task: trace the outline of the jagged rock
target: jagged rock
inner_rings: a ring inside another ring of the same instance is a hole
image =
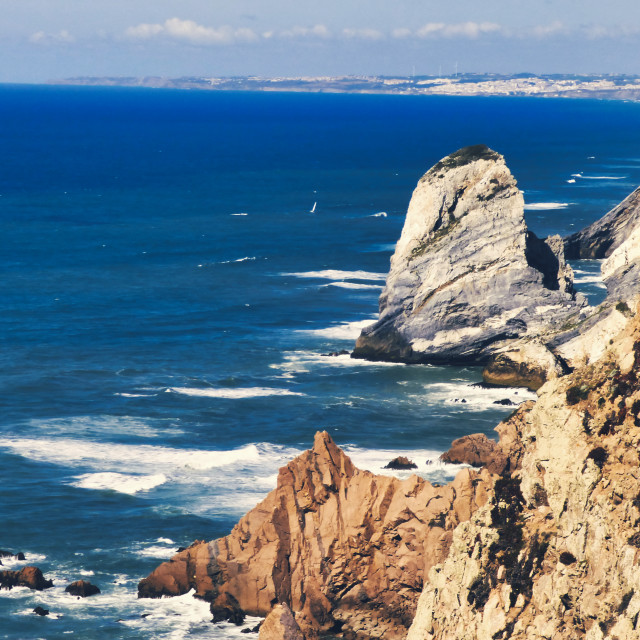
[[[629,236],[640,224],[640,187],[603,217],[584,229],[564,239],[565,253],[568,259],[593,258],[597,259],[609,257]]]
[[[509,463],[508,457],[495,441],[489,439],[485,434],[477,433],[454,440],[449,450],[440,456],[441,461],[454,464],[468,464],[477,467],[485,466],[491,473],[498,474],[502,474]]]
[[[407,640],[494,639],[527,640],[597,640],[637,640],[640,611],[640,536],[637,529],[640,518],[640,324],[637,315],[609,346],[600,359],[542,387],[537,402],[523,404],[512,418],[500,425],[501,446],[512,447],[519,457],[519,466],[495,482],[492,499],[455,530],[450,553],[443,563],[431,569]]]
[[[382,468],[386,469],[399,470],[403,470],[416,469],[417,465],[406,457],[404,456],[399,456],[390,461],[390,462]]]
[[[23,552],[19,552],[15,554],[9,551],[4,550],[0,550],[0,558],[15,558],[16,560],[23,561],[25,560],[25,556]]]
[[[75,596],[84,597],[88,597],[100,593],[100,589],[89,581],[81,580],[74,582],[70,584],[65,588],[65,592]]]
[[[545,345],[537,341],[529,341],[504,350],[491,357],[482,372],[483,380],[488,384],[503,386],[526,387],[532,390],[537,390],[549,379],[555,378],[565,374],[567,370],[557,355],[553,354]]]
[[[421,178],[410,202],[403,230],[392,258],[390,272],[380,299],[380,318],[375,324],[363,330],[352,355],[357,358],[415,363],[485,363],[489,357],[517,339],[535,337],[559,330],[563,325],[581,320],[580,311],[587,304],[583,296],[574,294],[572,269],[565,263],[562,240],[558,237],[541,240],[525,227],[524,200],[501,155],[483,146],[463,148],[440,161]]]
[[[18,571],[4,570],[0,572],[0,588],[10,589],[15,586],[25,586],[34,590],[43,590],[53,586],[52,580],[47,580],[43,575],[39,568],[32,566],[27,566]]]
[[[230,593],[223,592],[211,603],[210,610],[212,614],[212,622],[228,621],[234,624],[239,625],[243,624],[245,619],[245,615],[236,598]]]
[[[46,616],[50,614],[50,610],[44,608],[38,605],[33,609],[33,613],[40,616]]]
[[[278,604],[271,611],[260,626],[258,640],[306,640],[290,608],[285,604]]]
[[[280,470],[276,489],[242,519],[227,537],[210,542],[199,541],[161,565],[138,585],[140,598],[183,594],[194,588],[198,596],[213,602],[223,593],[233,596],[242,610],[251,615],[267,615],[276,602],[290,605],[302,630],[328,631],[341,624],[343,631],[367,638],[401,638],[410,625],[425,572],[447,555],[453,527],[467,519],[486,500],[485,487],[491,477],[488,471],[462,470],[451,484],[440,488],[414,475],[403,481],[357,469],[325,431],[315,435],[314,446]]]

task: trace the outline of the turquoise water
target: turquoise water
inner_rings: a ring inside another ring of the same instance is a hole
[[[210,539],[226,534],[238,518],[274,487],[278,467],[311,444],[315,430],[327,429],[360,466],[376,471],[399,452],[415,460],[425,478],[450,479],[457,467],[427,463],[463,434],[491,430],[511,409],[493,404],[497,399],[529,397],[523,390],[486,391],[468,386],[481,378],[478,369],[371,364],[322,354],[351,348],[361,328],[376,316],[378,298],[412,190],[420,176],[437,160],[463,145],[485,143],[504,154],[526,197],[528,223],[540,235],[572,232],[606,212],[640,183],[640,105],[614,102],[512,99],[226,93],[0,86],[0,216],[2,227],[0,336],[0,548],[21,551],[55,581],[55,588],[38,594],[24,589],[0,592],[0,638],[220,638],[241,637],[233,626],[209,624],[206,605],[188,597],[162,601],[137,601],[136,582],[177,549],[198,538]],[[577,285],[597,302],[603,293],[595,260],[576,263]],[[62,592],[69,582],[85,577],[104,591],[93,599],[76,600]],[[37,603],[52,611],[46,619],[30,613]],[[4,560],[12,568],[26,564]]]

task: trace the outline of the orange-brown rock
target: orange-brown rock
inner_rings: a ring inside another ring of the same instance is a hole
[[[488,438],[485,434],[477,433],[454,440],[449,450],[440,456],[441,461],[456,464],[467,464],[477,467],[485,466],[491,473],[502,474],[509,464],[509,460],[501,448],[498,443]]]
[[[15,586],[25,586],[34,590],[43,590],[53,586],[53,582],[45,578],[39,568],[32,566],[27,566],[18,571],[5,570],[0,572],[0,588],[5,588],[10,589]]]
[[[306,640],[299,626],[291,609],[285,604],[278,604],[272,610],[260,626],[258,640]]]
[[[304,632],[342,628],[356,636],[375,638],[402,637],[411,623],[426,572],[447,556],[454,528],[487,501],[486,485],[491,484],[490,472],[465,469],[448,486],[436,487],[414,475],[403,481],[357,469],[325,431],[315,435],[314,446],[280,470],[276,489],[240,521],[228,536],[211,542],[198,541],[160,566],[139,584],[139,597],[183,594],[194,588],[199,596],[213,601],[225,592],[233,596],[246,613],[266,616],[275,604],[286,603],[294,612]]]

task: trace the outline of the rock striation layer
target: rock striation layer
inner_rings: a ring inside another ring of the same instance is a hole
[[[565,252],[568,259],[578,259],[591,258],[600,259],[608,257],[629,237],[630,233],[640,225],[640,187],[600,219],[579,232],[564,238]]]
[[[525,404],[501,428],[501,441],[520,459],[516,469],[497,479],[487,504],[455,530],[450,553],[443,563],[431,569],[407,640],[570,640],[630,640],[640,637],[640,323],[636,317],[611,343],[601,358],[562,378],[548,382],[540,389],[538,402]]]
[[[286,603],[294,613],[304,633],[341,630],[365,638],[402,638],[411,623],[426,571],[446,557],[454,528],[487,501],[486,486],[492,482],[488,471],[461,470],[451,484],[439,488],[414,475],[403,481],[357,469],[325,431],[315,435],[314,446],[280,470],[276,489],[240,521],[228,536],[211,542],[198,541],[160,566],[139,584],[139,597],[186,594],[191,589],[215,605],[222,600],[234,602],[247,614],[266,615],[278,603]]]
[[[489,357],[517,340],[527,340],[559,331],[563,326],[580,320],[586,300],[573,292],[573,274],[564,257],[563,242],[559,236],[540,240],[525,226],[523,197],[502,156],[480,144],[462,149],[440,161],[421,178],[411,198],[403,230],[393,255],[389,274],[379,302],[380,310],[379,321],[361,332],[352,355],[357,358],[415,363],[485,363]]]

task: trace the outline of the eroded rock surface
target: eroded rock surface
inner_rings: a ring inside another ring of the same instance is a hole
[[[497,474],[501,474],[510,466],[510,459],[496,442],[490,439],[484,434],[477,433],[454,440],[449,450],[440,456],[441,461],[456,464],[467,464],[477,467],[486,467],[492,473]]]
[[[362,331],[352,357],[386,361],[448,363],[482,363],[514,341],[559,332],[564,325],[580,322],[585,299],[573,291],[573,274],[564,257],[562,240],[558,237],[540,240],[525,226],[523,198],[501,155],[483,146],[465,148],[441,160],[421,178],[412,196],[402,233],[391,261],[390,272],[380,299],[380,316],[378,322]]]
[[[24,586],[34,590],[42,590],[50,588],[53,586],[52,580],[47,580],[38,567],[31,566],[27,566],[18,571],[6,570],[0,571],[0,588],[10,589],[15,586]]]
[[[258,640],[306,640],[299,626],[291,609],[285,604],[277,604],[261,624],[259,632]]]
[[[540,389],[538,402],[524,404],[511,419],[501,425],[501,447],[511,448],[520,461],[517,470],[497,480],[491,500],[455,530],[451,550],[445,561],[431,569],[407,640],[466,640],[547,639],[628,640],[640,638],[640,323],[637,318],[611,342],[601,358],[565,377],[550,381]]]
[[[640,187],[600,219],[579,232],[565,238],[565,252],[568,259],[591,258],[599,259],[609,257],[621,244],[627,240],[631,232],[640,225]]]
[[[453,529],[486,502],[489,471],[462,470],[451,484],[438,488],[414,475],[403,481],[357,469],[325,431],[315,435],[314,446],[280,470],[276,489],[242,519],[227,537],[210,542],[199,541],[161,565],[138,585],[141,598],[183,594],[194,588],[198,595],[212,602],[229,593],[247,614],[267,615],[277,603],[285,603],[294,611],[303,631],[324,631],[340,629],[365,638],[401,638],[411,623],[426,572],[447,555]]]

